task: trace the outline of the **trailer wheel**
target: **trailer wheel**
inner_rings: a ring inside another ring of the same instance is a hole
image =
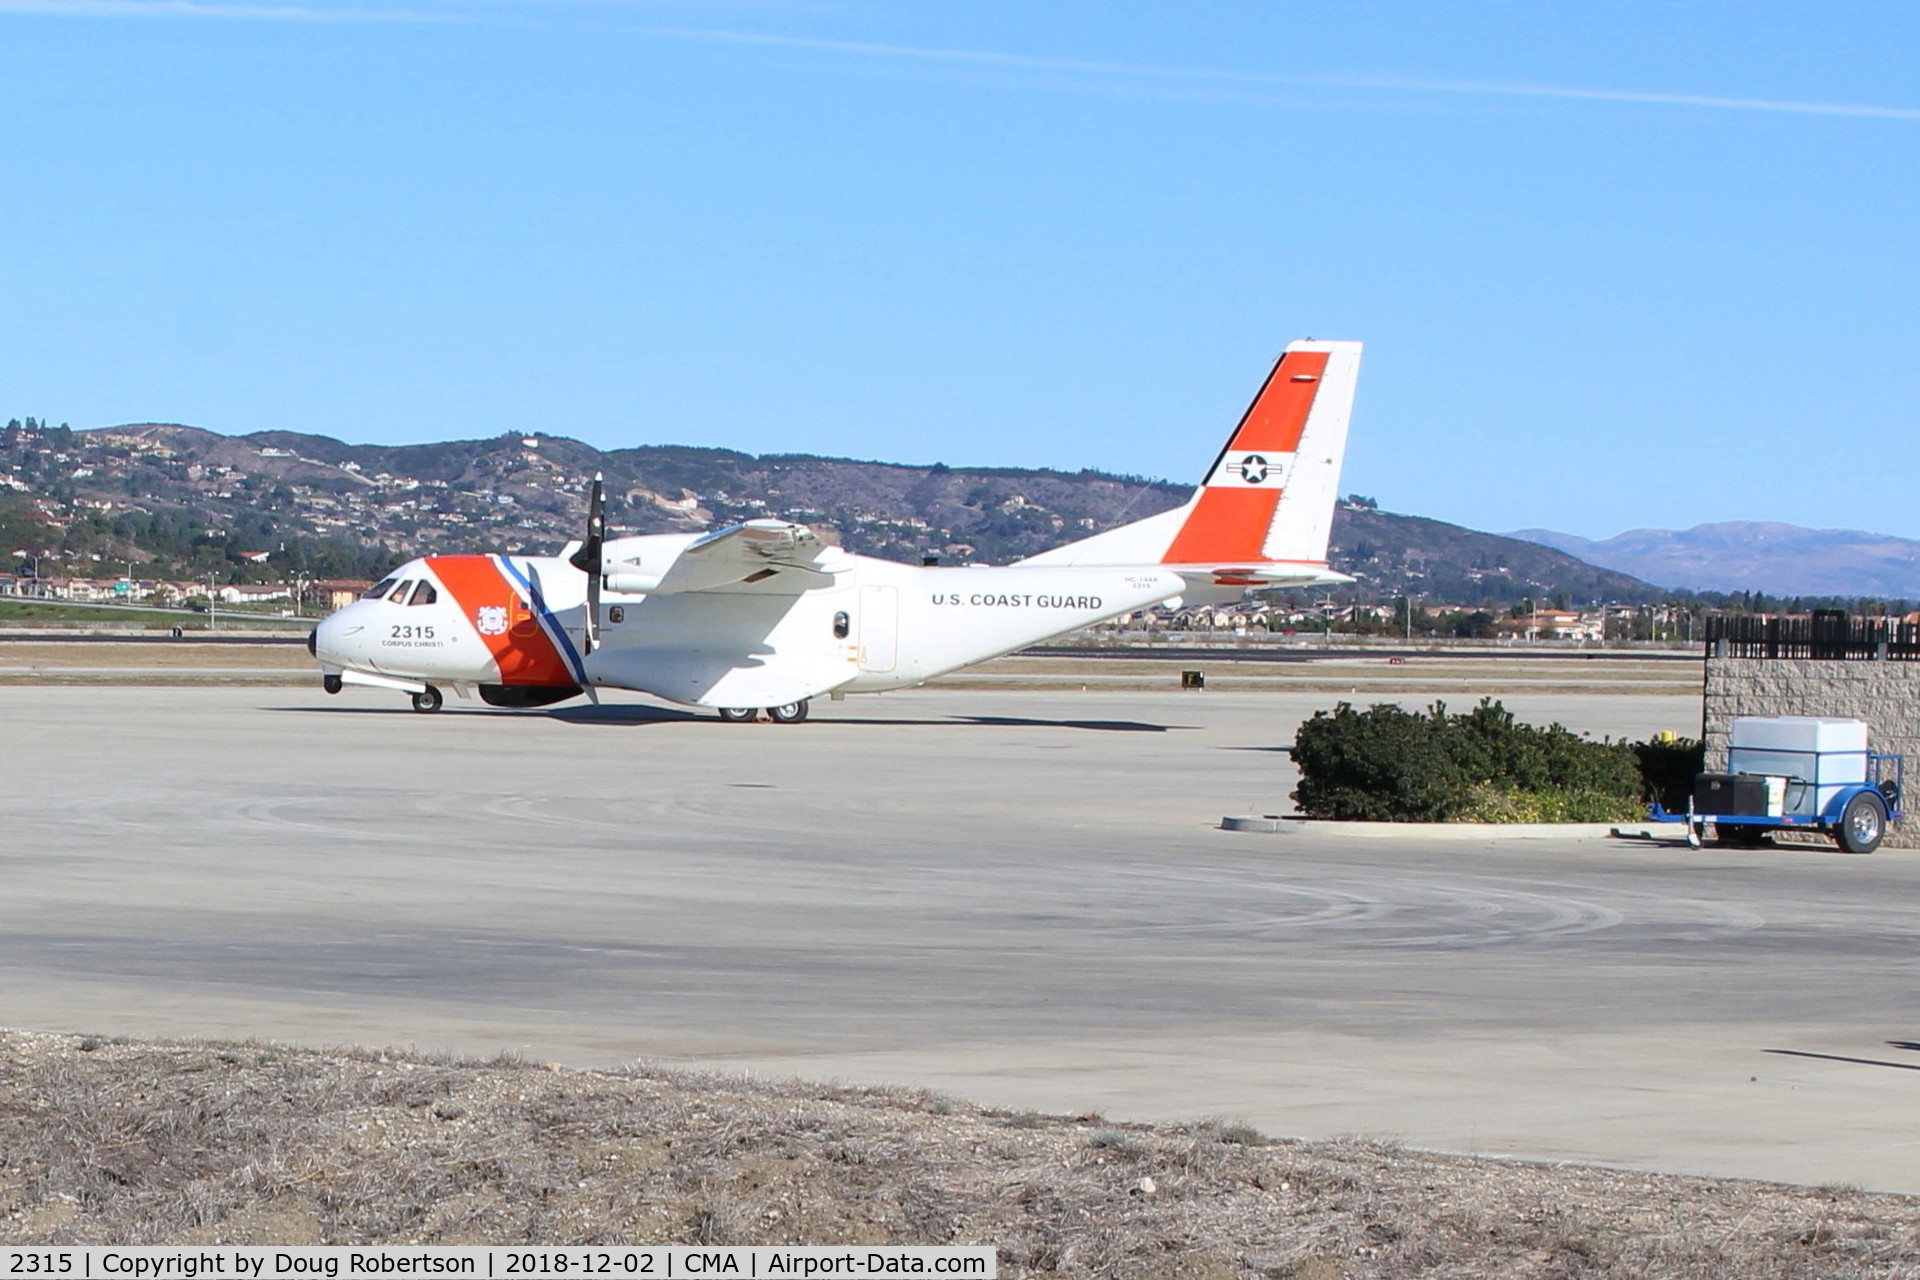
[[[1756,824],[1726,823],[1716,823],[1717,837],[1720,843],[1746,848],[1764,847],[1768,842],[1766,838],[1767,828]]]
[[[1850,799],[1844,809],[1836,834],[1840,846],[1848,852],[1862,854],[1873,852],[1880,844],[1886,832],[1886,810],[1877,795],[1863,792]]]

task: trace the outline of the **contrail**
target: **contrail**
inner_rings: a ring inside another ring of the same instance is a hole
[[[390,22],[465,23],[473,20],[460,14],[389,8],[297,5],[268,5],[210,2],[203,0],[0,0],[0,15],[58,16],[92,18],[162,18],[314,23]]]
[[[1538,98],[1835,117],[1920,120],[1920,108],[1532,84],[1381,77],[1295,76],[1019,54],[999,51],[941,48],[784,35],[734,30],[641,25],[628,30],[657,38],[810,50],[854,56],[1062,73],[1146,82],[1285,88],[1330,88],[1386,92]],[[219,0],[0,0],[0,14],[84,17],[134,17],[306,22],[388,22],[457,23],[506,21],[512,6],[483,15],[470,9],[429,10],[396,8],[232,3]],[[523,11],[516,16],[523,22],[531,17]]]
[[[990,51],[933,48],[697,28],[649,27],[639,29],[649,34],[676,39],[799,48],[864,56],[1110,76],[1150,80],[1299,88],[1318,87],[1422,93],[1548,98],[1829,116],[1920,120],[1920,108],[1745,98],[1696,94],[1445,80],[1276,75],[1203,68],[1185,68],[1118,62],[1080,60]]]
[[[1707,95],[1494,83],[1407,80],[1353,80],[1318,80],[1313,82],[1356,88],[1378,88],[1419,92],[1434,92],[1537,97],[1699,107],[1728,110],[1892,119],[1920,120],[1920,108],[1885,107],[1871,105],[1740,98]]]

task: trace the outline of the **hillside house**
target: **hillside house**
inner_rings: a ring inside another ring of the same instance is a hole
[[[1539,609],[1515,618],[1504,618],[1496,621],[1495,628],[1500,639],[1529,641],[1546,639],[1599,640],[1604,639],[1605,615],[1603,611],[1583,612],[1569,610]]]
[[[371,588],[372,583],[364,580],[319,580],[310,584],[311,596],[331,613],[358,599]]]
[[[274,600],[290,600],[292,593],[290,588],[282,584],[240,584],[218,587],[215,594],[220,603],[235,604],[263,603]]]

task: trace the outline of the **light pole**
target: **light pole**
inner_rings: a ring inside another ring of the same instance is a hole
[[[41,559],[39,555],[20,551],[19,558],[29,563],[31,567],[28,572],[29,581],[32,585],[32,589],[36,594],[40,589],[40,569]]]

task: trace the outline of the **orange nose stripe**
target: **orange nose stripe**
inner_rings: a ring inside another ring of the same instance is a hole
[[[493,659],[503,684],[553,686],[575,684],[574,678],[524,600],[490,556],[439,556],[427,558],[427,564],[456,602]],[[494,619],[510,623],[502,629]]]

